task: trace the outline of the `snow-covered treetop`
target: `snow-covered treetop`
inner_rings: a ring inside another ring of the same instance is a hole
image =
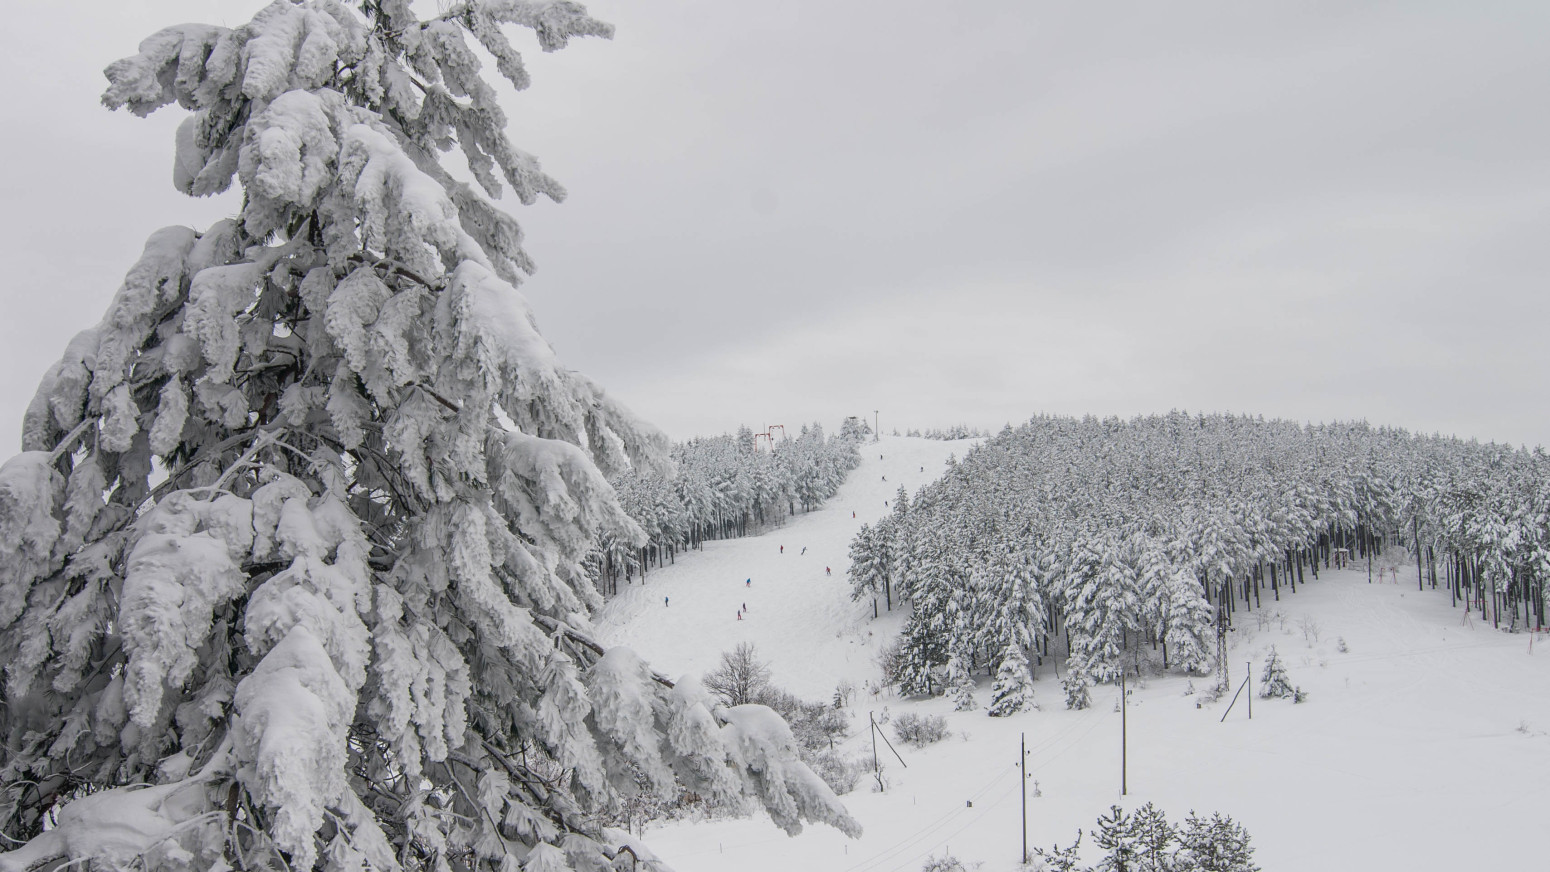
[[[407,0],[276,0],[236,29],[187,24],[161,30],[107,70],[106,105],[145,114],[175,102],[191,113],[178,132],[174,184],[196,197],[240,185],[241,213],[201,232],[177,226],[154,232],[98,325],[79,334],[47,374],[25,418],[22,454],[0,466],[0,831],[20,849],[0,854],[0,872],[56,861],[172,868],[606,868],[615,851],[602,824],[629,791],[689,788],[708,796],[758,795],[786,828],[816,819],[855,831],[843,808],[779,748],[751,758],[747,721],[662,680],[627,652],[606,652],[586,639],[587,613],[599,600],[582,564],[597,541],[644,542],[605,477],[667,464],[667,440],[555,357],[515,284],[531,268],[517,224],[491,201],[508,184],[523,202],[564,191],[505,136],[506,118],[481,70],[481,51],[516,88],[528,79],[505,28],[530,28],[545,51],[610,30],[575,3],[465,0],[422,19]],[[464,183],[438,161],[456,148],[475,182]],[[63,802],[56,827],[43,832],[44,816]]]

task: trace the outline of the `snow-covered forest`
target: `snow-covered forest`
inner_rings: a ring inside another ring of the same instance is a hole
[[[741,536],[764,529],[801,510],[810,512],[834,493],[860,461],[858,447],[870,431],[852,417],[843,423],[837,436],[827,439],[820,422],[802,426],[796,437],[774,440],[770,430],[757,434],[745,425],[736,434],[695,439],[672,447],[670,469],[632,468],[610,479],[625,512],[647,536],[645,545],[604,534],[591,566],[603,595],[617,594],[620,580],[673,561],[680,550],[700,547],[704,541]],[[761,446],[759,436],[769,441]]]
[[[882,597],[890,609],[903,599],[912,606],[892,678],[908,693],[950,693],[979,669],[997,677],[991,714],[1004,714],[1019,707],[1029,655],[1068,657],[1071,682],[1111,681],[1146,658],[1183,671],[1208,671],[1218,659],[1217,643],[1237,612],[1282,599],[1334,562],[1359,561],[1370,570],[1386,549],[1399,549],[1414,562],[1418,587],[1442,587],[1495,626],[1544,626],[1546,578],[1550,578],[1550,460],[1541,452],[1348,423],[1311,426],[1248,417],[1176,414],[1130,419],[1036,417],[979,445],[911,499],[901,490],[884,520],[861,528],[850,549],[853,597]]]
[[[797,760],[789,728],[766,707],[716,705],[696,683],[665,680],[627,649],[604,649],[585,636],[587,613],[601,601],[585,565],[599,539],[645,546],[648,537],[621,507],[606,475],[666,468],[668,441],[554,356],[515,285],[532,269],[517,223],[490,198],[562,199],[564,189],[506,137],[507,118],[473,48],[480,45],[511,87],[526,88],[529,76],[507,30],[529,28],[547,52],[612,30],[576,4],[466,1],[423,19],[407,0],[273,2],[239,28],[184,24],[158,31],[109,69],[104,104],[145,115],[173,103],[190,113],[177,134],[175,184],[194,197],[241,186],[241,214],[202,230],[174,226],[153,232],[99,325],[78,334],[45,378],[25,419],[24,452],[0,466],[0,824],[3,872],[60,864],[165,869],[604,869],[648,853],[605,825],[628,795],[689,789],[722,802],[748,795],[793,833],[807,820],[858,830],[823,782]],[[468,182],[441,164],[447,151],[469,170]]]

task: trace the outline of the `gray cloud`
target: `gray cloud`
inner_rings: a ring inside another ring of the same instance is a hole
[[[513,137],[571,189],[567,203],[516,209],[541,270],[525,287],[560,354],[676,435],[881,410],[884,426],[997,425],[1041,410],[1127,414],[1176,408],[1246,411],[1313,420],[1343,417],[1515,442],[1550,443],[1543,332],[1550,218],[1549,8],[1536,4],[1135,4],[1129,8],[1071,4],[797,3],[589,3],[619,35],[530,59],[535,86],[510,100]],[[100,68],[159,25],[218,13],[235,22],[257,4],[160,1],[122,5],[69,26],[75,41],[35,46],[14,30],[4,71],[31,86],[0,96],[0,111],[27,121],[0,145],[0,187],[11,207],[0,221],[0,255],[9,268],[1,426],[14,427],[35,381],[72,332],[94,321],[146,234],[163,223],[206,223],[234,206],[184,201],[167,184],[174,111],[147,122],[96,108]],[[27,11],[48,26],[70,13],[47,5]]]

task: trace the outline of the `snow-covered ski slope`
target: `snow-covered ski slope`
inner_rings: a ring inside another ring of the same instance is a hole
[[[852,705],[853,729],[845,748],[871,759],[868,716],[915,711],[947,715],[952,736],[923,750],[898,745],[907,769],[878,741],[888,791],[875,793],[866,781],[843,800],[867,831],[858,841],[818,826],[790,839],[762,817],[652,826],[645,841],[679,872],[810,869],[843,872],[913,871],[944,850],[989,872],[1015,869],[1021,849],[1017,762],[1019,733],[1026,733],[1030,774],[1042,796],[1028,798],[1029,845],[1067,844],[1113,802],[1132,808],[1153,800],[1178,822],[1191,810],[1232,814],[1252,833],[1258,864],[1269,872],[1288,870],[1550,869],[1550,637],[1501,632],[1452,608],[1444,591],[1417,592],[1413,564],[1394,583],[1368,584],[1366,570],[1331,572],[1256,612],[1240,613],[1229,656],[1235,688],[1250,661],[1256,682],[1270,644],[1277,647],[1294,683],[1309,691],[1308,703],[1254,699],[1252,721],[1241,698],[1225,723],[1218,723],[1229,699],[1197,709],[1186,677],[1155,678],[1132,690],[1128,712],[1128,796],[1121,797],[1120,728],[1116,688],[1094,688],[1092,709],[1068,712],[1050,666],[1038,670],[1036,697],[1043,709],[1003,719],[952,711],[948,700],[913,702],[862,693]],[[903,617],[872,623],[870,604],[850,603],[844,578],[846,546],[856,526],[881,515],[901,482],[912,491],[939,472],[947,454],[966,452],[968,444],[885,437],[828,506],[763,536],[709,544],[611,603],[597,621],[606,642],[631,645],[667,675],[702,674],[738,641],[752,641],[774,668],[774,682],[806,697],[829,699],[839,678],[875,679],[875,654]],[[980,705],[988,703],[989,681],[981,676]],[[735,620],[746,599],[747,621]]]
[[[975,443],[971,440],[948,442],[902,437],[886,438],[861,446],[862,462],[836,496],[814,512],[799,513],[765,535],[705,543],[703,550],[680,555],[676,564],[649,571],[642,586],[639,577],[605,607],[595,621],[600,636],[610,644],[630,646],[666,675],[702,674],[718,665],[720,653],[746,641],[754,644],[782,687],[803,697],[828,700],[842,677],[857,684],[877,676],[875,640],[897,630],[898,623],[873,625],[871,601],[851,602],[846,574],[849,544],[858,528],[887,514],[901,483],[911,493],[940,476],[949,455],[964,455]],[[746,604],[748,610],[740,621],[736,614]]]

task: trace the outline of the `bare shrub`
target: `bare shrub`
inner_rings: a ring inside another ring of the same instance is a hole
[[[1321,629],[1319,624],[1310,616],[1303,616],[1297,624],[1302,631],[1309,648],[1315,643],[1319,641]]]
[[[916,747],[923,747],[940,741],[947,736],[946,718],[939,715],[920,715],[910,711],[896,716],[893,726],[896,735],[901,741]]]

